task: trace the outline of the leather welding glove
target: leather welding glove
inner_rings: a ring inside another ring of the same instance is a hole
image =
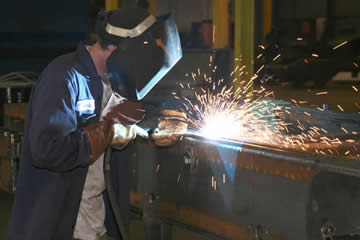
[[[82,129],[87,133],[88,140],[90,147],[91,152],[89,164],[91,164],[95,162],[105,150],[113,138],[114,134],[113,124],[112,122],[108,120],[104,120],[99,122],[93,123],[86,126]]]
[[[151,137],[153,141],[156,146],[165,147],[169,147],[174,145],[183,138],[184,135],[187,131],[188,126],[187,121],[186,114],[182,112],[174,110],[164,110],[160,112],[158,127],[154,131]]]
[[[102,117],[111,121],[125,125],[131,125],[136,123],[140,121],[144,118],[146,110],[142,109],[142,104],[138,101],[127,99],[120,96],[117,92],[113,92],[111,96],[102,113]]]
[[[113,127],[114,131],[114,135],[111,142],[111,146],[116,149],[121,150],[125,148],[129,143],[130,142],[136,138],[136,136],[139,136],[143,138],[148,138],[148,135],[146,131],[135,124],[133,125],[114,124]]]

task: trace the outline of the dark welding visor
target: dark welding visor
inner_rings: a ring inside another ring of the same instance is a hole
[[[117,27],[111,24],[107,24],[105,29],[108,34],[123,38],[118,47],[109,57],[107,61],[107,65],[110,76],[112,88],[122,96],[131,99],[141,100],[166,74],[182,57],[182,50],[178,31],[173,18],[169,15],[159,17],[155,17],[148,15],[141,20],[139,24],[130,29],[121,27]]]

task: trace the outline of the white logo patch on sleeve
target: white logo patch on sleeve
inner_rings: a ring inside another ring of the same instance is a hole
[[[95,103],[94,99],[84,99],[86,100],[81,100],[77,102],[76,107],[76,111],[77,111],[81,114],[85,114],[83,113],[89,114],[94,113],[95,109]]]

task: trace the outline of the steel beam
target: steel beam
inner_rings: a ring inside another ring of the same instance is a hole
[[[157,0],[149,0],[149,10],[152,15],[156,16],[157,14]]]
[[[266,34],[270,32],[271,32],[272,28],[272,0],[263,0],[263,39],[265,43]]]
[[[246,74],[241,75],[241,79],[250,82],[254,72],[254,29],[255,7],[255,1],[251,0],[235,0],[235,18],[234,25],[235,29],[234,48],[234,63],[235,69],[237,66],[241,67],[245,65],[246,69],[245,68]],[[240,80],[234,83],[236,88],[238,88]],[[248,90],[252,92],[252,87]]]
[[[119,6],[119,0],[105,0],[105,7],[106,11],[117,9]]]
[[[222,48],[228,47],[229,45],[229,10],[228,1],[220,0],[213,0],[213,48],[217,49]]]

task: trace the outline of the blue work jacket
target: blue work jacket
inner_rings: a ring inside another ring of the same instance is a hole
[[[76,51],[57,58],[49,64],[41,74],[33,89],[28,108],[15,200],[9,224],[7,240],[71,240],[78,212],[84,185],[88,169],[90,150],[87,135],[81,128],[85,125],[99,121],[103,89],[102,84],[90,55],[84,46],[80,44]],[[116,194],[122,198],[120,206],[126,219],[128,207],[128,186],[126,182],[128,170],[128,161],[126,152],[114,152],[112,156],[111,171]],[[109,234],[118,238],[118,231],[114,224],[114,218],[109,206],[109,201],[105,196],[106,212],[106,227]]]

